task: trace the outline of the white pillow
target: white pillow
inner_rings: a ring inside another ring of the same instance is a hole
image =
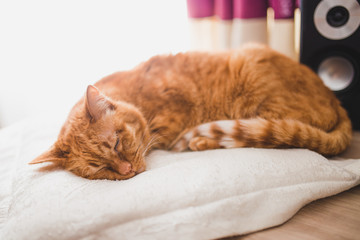
[[[179,239],[210,239],[247,233],[281,224],[290,218],[304,205],[314,200],[335,194],[348,189],[360,183],[360,160],[328,160],[320,155],[308,150],[296,149],[280,150],[251,148],[197,152],[175,153],[163,151],[154,151],[148,158],[148,170],[131,179],[123,181],[93,180],[84,179],[62,170],[50,172],[39,172],[40,165],[27,165],[28,162],[48,148],[56,139],[62,119],[49,121],[36,119],[24,122],[0,131],[0,239]],[[356,139],[360,139],[360,134],[356,133]]]

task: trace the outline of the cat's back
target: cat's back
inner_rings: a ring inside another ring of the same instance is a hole
[[[175,113],[192,114],[202,121],[231,118],[249,118],[258,116],[269,118],[294,118],[325,129],[331,129],[337,121],[337,110],[339,103],[334,95],[323,83],[320,78],[307,67],[296,62],[272,50],[268,47],[256,44],[250,44],[240,49],[218,53],[196,52],[181,53],[174,55],[161,55],[153,57],[132,70],[114,74],[98,82],[97,86],[112,98],[121,98],[136,105],[159,113],[163,108]]]
[[[290,118],[299,120],[325,130],[331,130],[338,121],[338,111],[340,104],[332,91],[326,87],[320,78],[310,69],[306,66],[295,61],[265,46],[255,44],[251,44],[233,53],[229,63],[232,75],[234,79],[240,79],[239,83],[247,98],[257,99],[258,105],[255,113],[260,114],[264,113],[263,117],[270,118],[274,117],[279,118]]]

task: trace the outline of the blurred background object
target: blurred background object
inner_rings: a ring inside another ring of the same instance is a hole
[[[292,0],[187,0],[187,7],[191,28],[190,35],[192,39],[191,46],[192,50],[200,50],[213,51],[235,49],[249,42],[255,42],[265,44],[295,60],[298,60],[299,40],[299,20],[298,1]]]
[[[76,0],[53,1],[41,0],[0,1],[0,128],[30,116],[58,111],[67,113],[78,99],[83,95],[87,86],[114,72],[130,69],[154,55],[174,53],[191,50],[206,51],[219,51],[236,49],[248,42],[257,42],[266,44],[293,59],[298,60],[300,51],[300,19],[299,0],[155,0],[151,1],[143,0],[122,1],[114,0],[100,1]],[[360,91],[353,88],[358,86],[359,71],[358,56],[352,50],[359,40],[359,26],[352,23],[360,17],[351,15],[344,25],[333,27],[335,34],[351,23],[354,33],[342,39],[333,39],[330,30],[330,39],[325,39],[326,45],[352,56],[349,64],[340,65],[352,69],[354,73],[334,74],[330,76],[348,76],[349,81],[342,81],[345,91],[332,89],[339,92],[339,96],[347,99],[349,95],[343,96],[351,88],[350,94],[358,96]],[[328,65],[338,65],[345,61],[323,61],[320,65],[319,58],[304,54],[302,62],[308,64],[328,82],[338,82],[337,79],[329,81]],[[349,10],[353,5],[358,9],[360,0],[302,0],[309,6],[332,3],[349,5]],[[325,38],[320,26],[320,36],[313,38],[310,33],[305,33],[307,46],[303,45],[303,51],[312,48],[314,40]],[[340,7],[328,14],[333,22],[337,20],[336,14],[347,13]],[[310,13],[306,15],[310,25],[314,22],[311,7],[307,7]],[[315,49],[323,49],[325,53],[330,49],[316,43]],[[352,109],[357,109],[352,100],[346,100]],[[351,115],[359,117],[359,111],[351,109]],[[326,18],[315,21],[327,22]],[[315,27],[309,29],[318,32]]]
[[[130,69],[154,55],[180,52],[189,50],[189,36],[186,0],[133,0],[129,1],[109,0],[104,1],[84,0],[65,0],[59,1],[37,0],[17,0],[15,1],[0,1],[0,126],[4,127],[29,116],[56,111],[69,112],[71,108],[85,92],[87,85],[94,83],[103,77],[117,71]]]
[[[238,48],[245,42],[250,41],[268,42],[269,15],[267,17],[268,2],[264,0],[157,0],[150,1],[144,0],[121,1],[115,0],[99,1],[77,0],[52,1],[42,0],[19,0],[15,1],[0,1],[0,64],[0,128],[30,116],[55,112],[69,112],[74,103],[80,99],[87,86],[114,72],[130,69],[154,55],[181,52],[191,50],[214,51]]]
[[[191,45],[194,50],[198,50],[209,51],[214,50],[215,46],[214,41],[215,22],[214,21],[214,0],[187,0],[188,11],[189,21],[189,28],[191,41]]]
[[[214,38],[215,38],[215,46],[220,50],[225,50],[230,49],[231,45],[232,20],[233,18],[233,0],[215,0],[215,15],[216,27],[215,32],[216,34]]]
[[[314,70],[320,77],[323,81],[337,96],[347,111],[355,129],[360,129],[360,43],[360,0],[301,0],[301,38],[300,61]]]
[[[273,16],[269,20],[270,28],[269,35],[269,44],[273,49],[285,54],[293,59],[297,59],[295,51],[295,27],[294,23],[295,5],[295,1],[283,0],[269,0],[269,4],[273,12]]]

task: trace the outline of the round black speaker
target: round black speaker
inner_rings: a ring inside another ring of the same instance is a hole
[[[302,0],[300,5],[301,13],[300,61],[314,70],[328,87],[333,90],[343,105],[347,110],[351,119],[355,129],[360,129],[360,0]]]
[[[359,3],[355,0],[323,0],[318,3],[315,9],[313,17],[315,26],[317,31],[327,39],[338,40],[346,38],[350,36],[359,28],[360,20],[360,7]]]
[[[311,66],[323,81],[325,85],[335,92],[339,96],[346,95],[354,91],[359,83],[360,78],[359,77],[360,71],[358,62],[355,55],[351,53],[351,49],[348,49],[344,47],[340,48],[335,48],[330,50],[328,49],[318,52],[314,56],[314,58],[311,63]]]

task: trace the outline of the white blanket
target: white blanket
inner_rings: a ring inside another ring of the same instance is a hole
[[[162,151],[155,151],[148,158],[148,170],[131,179],[123,181],[93,180],[84,179],[62,170],[47,172],[37,171],[42,166],[25,164],[49,147],[54,142],[63,119],[53,120],[44,120],[34,119],[11,126],[0,131],[0,239],[187,239],[210,239],[247,233],[281,224],[290,218],[302,207],[313,200],[329,196],[348,189],[360,183],[360,134],[356,132],[353,146],[342,158],[357,158],[352,160],[329,160],[311,151],[299,149],[282,150],[262,149],[245,149],[217,150],[201,152],[173,153]]]

